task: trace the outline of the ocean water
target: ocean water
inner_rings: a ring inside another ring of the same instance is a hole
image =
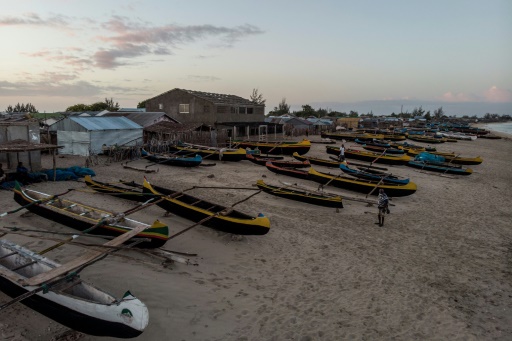
[[[509,134],[507,135],[512,135],[512,122],[506,122],[504,123],[493,123],[487,124],[483,127],[486,129],[493,131],[504,133]]]

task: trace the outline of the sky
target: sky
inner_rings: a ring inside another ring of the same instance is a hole
[[[512,115],[512,1],[508,0],[371,0],[271,0],[147,0],[141,1],[99,0],[0,0],[2,10],[0,14],[0,112],[17,103],[31,103],[41,112],[56,112],[78,103],[90,104],[111,98],[122,107],[135,107],[139,102],[175,88],[236,95],[248,99],[256,88],[266,100],[266,112],[278,106],[283,99],[296,111],[307,104],[313,107],[348,112],[352,110],[362,113],[387,114],[410,111],[417,106],[431,111],[441,107],[447,115],[498,113]]]

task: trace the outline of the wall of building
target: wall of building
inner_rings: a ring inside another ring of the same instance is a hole
[[[212,125],[218,122],[264,122],[264,107],[253,107],[253,114],[244,114],[232,113],[231,105],[216,105],[211,102],[193,95],[187,92],[176,89],[146,101],[146,111],[162,111],[182,123],[202,123]],[[179,104],[189,104],[189,113],[179,113]]]
[[[18,139],[35,143],[40,143],[40,130],[38,122],[18,125],[14,124],[0,125],[0,143],[12,141]],[[0,153],[0,161],[3,165],[4,170],[12,170],[16,168],[18,161],[23,162],[26,167],[33,171],[38,171],[42,168],[41,163],[41,151],[32,151],[30,152],[6,153]]]

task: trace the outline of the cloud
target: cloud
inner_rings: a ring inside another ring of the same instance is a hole
[[[152,26],[142,23],[130,21],[127,17],[113,16],[110,20],[102,24],[102,28],[114,34],[97,36],[96,39],[104,43],[110,44],[112,48],[97,51],[93,56],[96,66],[105,69],[112,69],[127,63],[122,62],[118,59],[125,58],[132,58],[145,55],[168,55],[172,54],[172,50],[179,46],[192,43],[212,37],[219,38],[221,42],[220,46],[227,47],[231,47],[236,42],[247,36],[264,33],[258,27],[248,24],[231,28],[222,26],[204,25],[181,26],[177,25]]]
[[[474,96],[463,93],[459,93],[445,92],[441,97],[442,100],[448,102],[470,102],[478,100]]]
[[[70,67],[77,72],[85,70],[92,66],[93,62],[88,58],[83,56],[83,49],[74,47],[66,49],[56,50],[55,51],[46,49],[29,53],[22,53],[30,57],[34,57],[41,58],[49,62],[53,62],[55,64],[60,66],[65,65]]]
[[[212,82],[221,80],[222,79],[214,76],[209,76],[193,75],[189,75],[188,74],[187,79],[194,82]]]
[[[484,92],[484,96],[487,101],[497,103],[512,102],[512,91],[504,89],[500,89],[495,86],[493,86]]]
[[[446,102],[484,102],[501,103],[505,103],[512,102],[512,91],[504,89],[500,89],[496,86],[492,86],[479,95],[463,93],[459,93],[447,92],[442,95],[440,99]]]
[[[0,17],[0,27],[5,26],[35,26],[58,27],[66,27],[69,25],[68,18],[64,16],[60,15],[52,15],[46,19],[41,18],[38,14],[34,13],[27,13],[22,16],[18,17],[7,16],[5,17]]]

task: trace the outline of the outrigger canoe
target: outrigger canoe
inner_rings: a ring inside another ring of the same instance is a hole
[[[247,160],[251,161],[253,163],[263,166],[265,166],[267,162],[271,162],[276,165],[280,167],[303,168],[310,167],[310,162],[306,160],[302,161],[277,160],[270,158],[255,156],[251,154],[247,154],[246,156]]]
[[[270,171],[277,174],[292,176],[293,177],[307,180],[308,179],[309,179],[307,171],[302,170],[294,168],[286,167],[281,167],[277,166],[271,162],[267,162],[266,164],[266,168]]]
[[[345,149],[345,157],[360,160],[378,163],[384,164],[395,165],[406,165],[411,159],[411,157],[407,155],[389,155],[381,153],[377,153],[368,151],[364,151],[352,149]],[[340,147],[326,146],[326,153],[331,154],[338,156],[340,152]]]
[[[141,156],[154,163],[174,166],[185,167],[196,167],[200,165],[202,161],[202,157],[197,154],[193,156],[189,156],[169,154],[158,154],[150,153],[142,149]]]
[[[391,183],[402,184],[404,185],[410,182],[409,178],[406,178],[393,175],[389,173],[371,171],[363,170],[362,167],[355,169],[351,168],[347,165],[342,163],[339,167],[343,173],[359,178],[377,181],[381,180],[385,183]]]
[[[23,189],[20,184],[16,181],[14,191],[14,200],[22,206],[32,204],[25,209],[38,215],[77,230],[82,231],[86,230],[95,225],[100,224],[95,229],[89,232],[90,234],[115,237],[121,235],[142,225],[146,228],[140,233],[135,236],[138,238],[148,238],[150,242],[142,242],[138,246],[144,248],[155,248],[163,246],[169,238],[169,227],[156,219],[152,225],[139,222],[124,216],[119,216],[118,214],[65,199],[55,198],[51,195],[28,189]]]
[[[202,225],[221,231],[235,234],[246,235],[263,235],[269,232],[270,226],[270,219],[261,213],[255,217],[227,207],[220,205],[177,191],[157,186],[152,186],[146,179],[142,185],[134,182],[122,182],[123,186],[119,185],[114,185],[93,180],[89,175],[84,178],[87,185],[96,191],[109,194],[121,198],[138,201],[145,201],[151,198],[155,199],[164,198],[157,205],[169,212],[195,222],[211,217]]]
[[[271,142],[249,141],[235,141],[234,145],[238,147],[255,149],[256,148],[260,150],[261,154],[282,155],[291,155],[296,152],[301,155],[305,154],[310,151],[311,146],[311,142],[306,139],[298,142],[286,141]]]
[[[296,159],[300,161],[309,161],[310,164],[318,165],[328,167],[335,168],[339,168],[341,162],[336,161],[327,159],[324,159],[306,156],[300,155],[294,152],[293,157]]]
[[[337,140],[342,140],[353,141],[356,139],[363,140],[384,139],[384,134],[357,133],[346,132],[340,133],[330,133],[324,132],[322,133],[321,134],[321,138],[329,138]]]
[[[168,147],[177,154],[182,155],[192,155],[196,154],[201,156],[203,159],[227,161],[235,161],[233,162],[244,160],[246,159],[246,153],[245,149],[241,148],[222,148],[196,145],[184,143],[179,143]]]
[[[48,290],[38,292],[20,302],[26,306],[71,329],[90,335],[123,338],[131,338],[139,336],[147,326],[149,321],[149,314],[146,305],[127,291],[122,298],[118,298],[84,281],[77,276],[73,276],[52,285],[47,285]],[[40,276],[64,266],[38,254],[6,240],[0,240],[0,290],[12,297],[17,297],[39,289],[40,285],[22,285],[33,277]]]
[[[275,173],[307,180],[311,180],[322,184],[326,184],[328,183],[333,186],[345,189],[368,194],[368,193],[372,192],[373,195],[378,195],[378,189],[383,188],[388,196],[395,196],[395,197],[411,195],[417,190],[417,185],[411,181],[405,185],[399,184],[385,183],[378,181],[358,179],[354,179],[350,177],[341,174],[335,175],[328,173],[322,173],[315,170],[312,167],[307,171],[297,169],[285,168],[281,168],[273,165],[269,162],[267,164],[267,168]]]
[[[308,171],[309,179],[322,184],[329,184],[336,187],[368,194],[372,192],[373,195],[378,195],[379,189],[383,188],[387,195],[391,197],[398,197],[411,195],[416,192],[417,186],[414,182],[410,182],[404,185],[400,184],[383,183],[379,183],[379,181],[363,180],[362,179],[356,180],[350,179],[341,175],[335,175],[328,173],[319,172],[312,168]]]
[[[408,164],[408,166],[416,168],[423,170],[438,172],[449,174],[462,175],[469,175],[473,173],[472,169],[468,168],[457,167],[451,166],[441,163],[431,163],[424,161],[414,159],[416,160],[411,160]]]
[[[269,194],[283,198],[315,205],[320,206],[336,208],[343,208],[342,197],[340,196],[327,195],[319,192],[309,192],[292,188],[289,186],[275,186],[267,184],[262,180],[258,180],[256,184],[258,188]]]
[[[465,157],[461,157],[452,152],[440,152],[437,151],[433,152],[427,152],[433,155],[443,156],[446,161],[453,164],[464,165],[477,165],[482,164],[483,160],[480,156],[472,158]],[[410,150],[406,153],[414,157],[424,152],[414,150]]]

